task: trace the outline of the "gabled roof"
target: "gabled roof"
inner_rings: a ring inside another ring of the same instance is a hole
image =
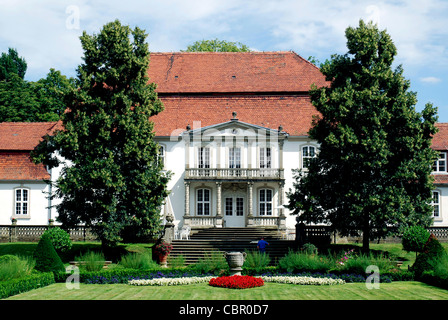
[[[292,51],[286,52],[195,52],[151,53],[148,75],[151,81],[157,84],[157,90],[160,94],[171,93],[239,93],[282,92],[308,92],[313,83],[320,87],[329,84],[318,68]]]

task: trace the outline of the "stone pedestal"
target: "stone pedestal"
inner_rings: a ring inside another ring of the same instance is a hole
[[[242,267],[246,258],[247,254],[244,252],[225,252],[224,256],[230,268],[230,274],[231,276],[236,275],[241,275]]]

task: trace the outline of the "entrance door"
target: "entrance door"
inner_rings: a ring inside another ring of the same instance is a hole
[[[228,195],[224,197],[223,206],[224,206],[224,210],[225,227],[245,227],[245,217],[244,212],[245,204],[244,197],[237,195]]]

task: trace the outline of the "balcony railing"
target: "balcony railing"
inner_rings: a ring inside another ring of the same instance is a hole
[[[229,179],[236,180],[234,179],[245,180],[251,180],[282,179],[284,178],[283,169],[263,168],[250,169],[246,168],[187,168],[185,174],[185,179]]]

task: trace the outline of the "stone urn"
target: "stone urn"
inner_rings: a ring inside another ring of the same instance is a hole
[[[241,275],[242,267],[246,258],[247,254],[244,252],[226,252],[225,251],[224,256],[230,268],[230,275]]]

